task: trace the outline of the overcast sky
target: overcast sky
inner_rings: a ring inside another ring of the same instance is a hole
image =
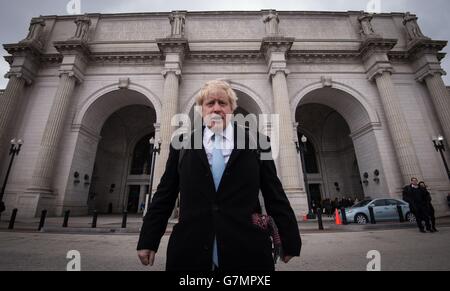
[[[110,13],[133,12],[166,12],[174,10],[202,11],[209,10],[257,10],[265,9],[314,11],[331,11],[366,10],[369,2],[378,0],[240,0],[223,0],[219,1],[213,0],[79,0],[81,4],[81,13]],[[66,6],[71,0],[0,0],[0,40],[2,44],[18,42],[27,35],[30,19],[40,15],[63,15],[68,14]],[[413,12],[419,16],[419,23],[425,35],[438,40],[450,40],[450,0],[380,0],[381,12]],[[0,89],[6,87],[7,80],[2,77],[9,70],[9,66],[2,57],[0,61]],[[443,68],[450,73],[450,56],[443,61]],[[445,80],[447,85],[450,85],[450,77],[446,76]],[[0,53],[3,57],[6,53],[1,47]],[[450,49],[447,47],[444,51],[448,53]]]

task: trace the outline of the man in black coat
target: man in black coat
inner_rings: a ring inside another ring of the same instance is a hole
[[[202,107],[202,113],[206,126],[201,130],[201,148],[179,150],[174,148],[172,143],[165,171],[144,221],[137,248],[139,258],[144,265],[153,265],[153,261],[179,193],[180,197],[180,214],[179,223],[175,225],[168,243],[166,269],[184,271],[209,271],[213,270],[228,271],[274,271],[274,261],[272,255],[272,244],[269,234],[252,222],[252,215],[260,209],[259,192],[262,192],[268,215],[272,216],[279,230],[283,250],[282,259],[286,264],[295,256],[300,256],[301,241],[296,217],[290,205],[277,174],[273,160],[261,160],[255,150],[237,147],[239,137],[244,136],[247,141],[251,139],[248,130],[230,122],[231,115],[237,106],[235,94],[228,83],[221,81],[209,81],[202,89],[197,99],[197,104]],[[223,173],[218,177],[215,168],[217,157],[216,138],[220,138],[225,145],[220,151],[225,163]],[[190,135],[191,145],[195,142],[196,133]]]
[[[424,220],[427,231],[434,232],[431,228],[427,208],[427,203],[426,198],[423,192],[420,188],[418,184],[418,179],[413,177],[411,180],[411,184],[403,188],[403,200],[409,203],[410,208],[411,212],[415,215],[416,219],[417,225],[420,231],[421,232],[425,233],[422,221],[423,222]]]

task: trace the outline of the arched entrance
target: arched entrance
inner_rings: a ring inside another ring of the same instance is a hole
[[[157,112],[148,97],[136,91],[128,89],[122,89],[109,92],[96,98],[85,110],[81,119],[79,136],[72,165],[72,169],[84,168],[83,172],[92,173],[89,183],[85,183],[84,188],[76,187],[70,196],[80,195],[79,200],[84,196],[84,206],[89,211],[96,210],[101,213],[120,213],[124,210],[134,213],[139,212],[141,203],[148,192],[150,159],[150,148],[149,139],[155,135],[154,125],[157,119]]]
[[[380,172],[383,169],[377,143],[376,131],[379,126],[376,114],[369,111],[363,101],[342,90],[329,87],[324,87],[311,90],[298,98],[298,104],[295,111],[295,118],[298,125],[298,138],[304,135],[308,138],[307,151],[305,155],[305,162],[306,174],[312,204],[317,206],[322,204],[337,200],[345,204],[349,204],[348,200],[360,200],[366,197],[380,197],[388,195],[384,179],[367,184],[363,183],[364,172],[373,172],[377,168]]]

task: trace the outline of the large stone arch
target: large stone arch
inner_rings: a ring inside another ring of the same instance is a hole
[[[366,172],[373,173],[375,169],[383,171],[384,169],[379,146],[379,133],[381,129],[381,124],[376,110],[369,104],[364,96],[349,86],[341,83],[333,82],[331,87],[324,87],[321,82],[316,82],[305,87],[298,92],[292,103],[293,117],[299,118],[300,111],[296,112],[303,106],[316,104],[325,106],[334,111],[343,118],[342,123],[347,123],[348,129],[345,134],[349,141],[353,143],[354,150],[360,169],[360,177]],[[385,178],[380,183],[373,183],[364,186],[364,195],[374,197],[380,197],[388,195],[389,191]],[[332,189],[333,182],[328,181],[329,185],[328,188]],[[329,172],[326,176],[326,179],[331,179]],[[383,173],[384,178],[390,175],[386,173]],[[321,158],[323,164],[325,157]],[[323,142],[322,137],[320,137],[320,142]],[[331,114],[328,118],[333,117]]]
[[[159,98],[149,89],[138,84],[130,83],[127,89],[119,89],[117,84],[111,84],[101,88],[92,94],[81,104],[74,117],[72,124],[73,127],[81,126],[92,130],[98,134],[99,130],[95,130],[95,126],[90,126],[91,122],[97,125],[102,125],[107,118],[114,112],[125,106],[133,104],[139,104],[153,107],[156,114],[156,120],[160,120],[160,117],[162,105]],[[120,92],[136,92],[133,99],[122,98],[123,100],[113,100],[107,98],[112,96],[115,98],[120,99]],[[113,101],[118,101],[114,106],[105,106],[106,104],[115,102]],[[96,116],[95,119],[91,117]]]
[[[131,131],[117,131],[117,136],[125,138],[112,143],[109,138],[113,135],[102,136],[103,127],[111,120],[121,120],[123,114],[132,118],[128,121],[136,124],[137,120],[143,120],[142,127],[134,129],[147,133],[154,130],[153,124],[160,118],[161,104],[158,98],[148,89],[140,85],[131,83],[127,89],[119,89],[117,84],[112,84],[99,89],[88,97],[78,108],[71,125],[73,133],[74,148],[70,164],[70,173],[78,172],[87,174],[92,177],[89,186],[80,186],[73,183],[70,176],[66,185],[66,190],[61,202],[64,206],[72,208],[75,214],[86,214],[91,196],[91,185],[94,185],[94,166],[97,162],[100,147],[104,148],[101,144],[115,145],[107,148],[116,151],[116,146],[125,142],[125,149],[120,150],[122,154],[120,159],[112,158],[107,160],[117,161],[114,167],[123,170],[117,171],[117,179],[108,183],[116,185],[117,197],[125,195],[127,184],[127,154],[136,138]],[[109,189],[102,179],[101,193],[108,193]],[[120,197],[114,203],[114,211],[120,211]],[[106,205],[98,211],[106,211]],[[129,112],[140,112],[137,116]]]
[[[322,82],[316,82],[308,85],[299,91],[295,96],[291,104],[291,110],[292,116],[295,116],[297,108],[301,105],[309,103],[318,103],[329,106],[337,111],[342,115],[349,125],[352,133],[371,125],[375,126],[380,124],[380,119],[375,109],[369,104],[364,96],[357,90],[345,84],[333,81],[331,87],[324,87]],[[336,98],[327,99],[327,94],[319,94],[322,92],[335,92]]]

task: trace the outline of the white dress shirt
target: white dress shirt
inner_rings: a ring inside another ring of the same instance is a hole
[[[229,159],[234,148],[234,129],[232,123],[230,123],[223,132],[219,133],[222,137],[223,143],[221,148],[226,164]],[[206,127],[204,132],[203,139],[203,144],[208,160],[210,167],[212,164],[212,155],[214,147],[214,142],[212,139],[215,133],[210,129]]]

